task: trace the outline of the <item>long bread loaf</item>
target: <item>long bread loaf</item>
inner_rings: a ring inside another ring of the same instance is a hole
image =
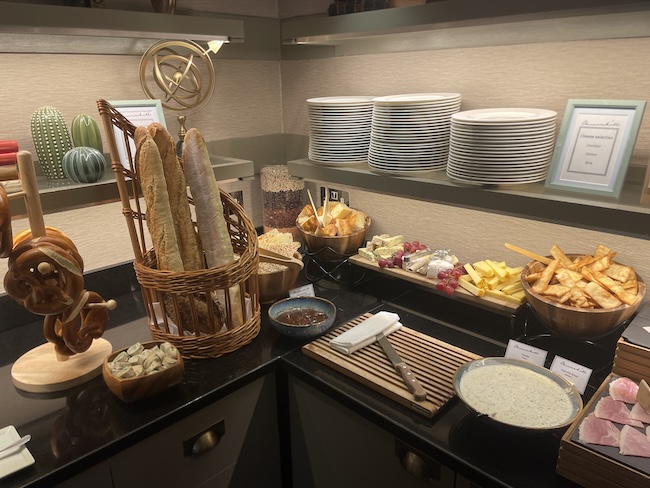
[[[145,127],[137,127],[134,139],[137,145],[136,156],[137,170],[146,206],[146,220],[156,255],[158,269],[180,272],[184,270],[178,246],[170,203],[161,158],[157,146]]]
[[[199,234],[208,267],[220,267],[231,263],[235,261],[234,253],[223,211],[219,187],[214,174],[205,142],[198,129],[192,128],[185,135],[183,150],[183,162],[186,178],[194,203]],[[243,319],[241,295],[239,285],[234,285],[229,291],[231,318],[231,323],[225,325],[229,328],[234,328],[243,324]],[[225,296],[217,297],[225,307]]]
[[[162,163],[176,237],[184,269],[190,271],[204,268],[202,256],[199,247],[190,211],[187,193],[187,187],[184,173],[176,154],[175,146],[172,136],[160,123],[155,122],[146,127],[158,148]]]

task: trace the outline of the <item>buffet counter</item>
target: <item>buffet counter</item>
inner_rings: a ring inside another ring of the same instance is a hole
[[[482,487],[570,487],[574,484],[554,473],[561,433],[516,431],[496,427],[477,417],[455,397],[432,418],[426,418],[303,354],[300,347],[306,343],[279,335],[269,324],[264,305],[260,333],[249,345],[219,358],[203,360],[186,360],[184,382],[156,397],[131,404],[123,403],[110,392],[100,376],[76,388],[56,394],[31,394],[18,391],[11,382],[11,365],[20,355],[43,341],[40,322],[36,321],[13,328],[3,327],[0,332],[0,415],[2,426],[13,425],[21,435],[30,434],[32,438],[27,447],[37,462],[2,479],[2,487],[47,486],[82,486],[69,483],[88,470],[93,470],[174,426],[263,379],[272,379],[276,401],[265,413],[266,433],[270,424],[279,426],[271,438],[281,446],[266,446],[266,452],[277,452],[280,475],[265,486],[292,486],[292,473],[301,466],[292,466],[291,448],[297,432],[290,432],[293,385],[297,382],[326,396],[338,408],[361,417],[383,432],[455,473]],[[386,310],[398,313],[404,325],[482,356],[503,356],[508,337],[531,328],[528,318],[495,314],[380,275],[369,275],[351,290],[346,286],[324,278],[315,284],[316,294],[334,302],[337,307],[336,328],[365,313]],[[140,293],[136,285],[130,292],[116,298],[119,307],[111,313],[109,327],[104,336],[116,350],[150,338]],[[594,373],[587,396],[600,384],[602,375],[610,371],[614,343],[602,344],[606,364]],[[152,452],[141,463],[154,465],[160,463],[157,452]],[[251,422],[247,436],[253,436],[256,423]],[[249,455],[244,442],[239,458]],[[116,269],[121,273],[131,273],[126,265]],[[1,297],[4,311],[9,297]],[[106,486],[128,486],[114,481]],[[104,276],[100,281],[107,283],[114,281]],[[226,437],[230,425],[226,419]]]

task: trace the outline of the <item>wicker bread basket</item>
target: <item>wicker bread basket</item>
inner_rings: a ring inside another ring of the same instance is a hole
[[[104,127],[122,205],[134,253],[134,266],[137,279],[141,287],[148,316],[148,323],[152,337],[156,340],[168,341],[176,346],[184,358],[213,358],[236,350],[252,341],[260,331],[260,310],[257,272],[259,260],[256,231],[253,224],[242,208],[227,192],[220,191],[224,214],[235,254],[240,258],[228,265],[195,271],[175,272],[156,269],[156,258],[145,223],[144,204],[140,198],[141,192],[134,152],[132,148],[135,126],[106,101],[98,99],[97,104]],[[235,286],[239,287],[243,303],[237,304],[245,311],[243,324],[233,328],[224,325],[232,324],[231,305],[228,290]],[[214,303],[213,297],[219,294],[225,298],[225,317]],[[125,165],[121,163],[117,140],[123,143]]]

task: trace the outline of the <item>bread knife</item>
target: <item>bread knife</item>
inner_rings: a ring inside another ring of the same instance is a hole
[[[382,348],[386,355],[393,365],[395,369],[401,376],[405,384],[416,400],[420,401],[426,399],[426,392],[409,367],[399,356],[384,334],[383,332],[376,336],[376,339]]]

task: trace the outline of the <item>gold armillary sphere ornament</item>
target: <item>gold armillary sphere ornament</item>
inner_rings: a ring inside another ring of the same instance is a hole
[[[207,50],[203,49],[198,43],[188,40],[162,40],[152,45],[143,55],[140,62],[139,75],[142,88],[147,97],[151,99],[160,99],[163,107],[169,110],[184,113],[178,117],[180,125],[179,138],[181,143],[185,134],[185,117],[202,109],[209,101],[214,91],[215,85],[215,79],[214,66],[208,53],[217,51],[212,46]]]

